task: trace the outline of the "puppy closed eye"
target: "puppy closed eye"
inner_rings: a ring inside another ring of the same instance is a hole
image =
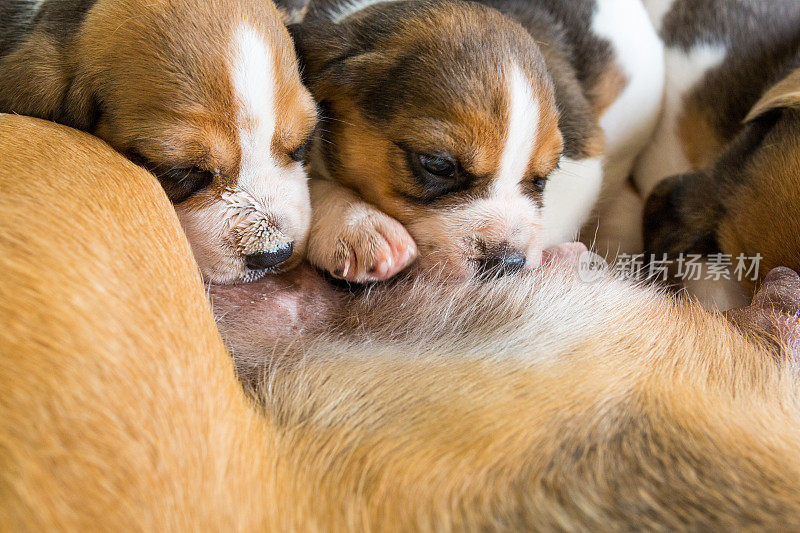
[[[170,201],[177,204],[186,200],[195,194],[203,190],[211,184],[216,174],[215,172],[202,169],[198,167],[188,167],[175,169],[156,175],[165,190]]]
[[[128,155],[130,159],[154,174],[161,184],[171,202],[177,204],[187,200],[192,196],[209,186],[217,175],[217,171],[206,170],[196,166],[178,167],[170,167],[166,164],[160,164],[150,160],[139,154]]]
[[[524,180],[522,183],[522,192],[528,196],[535,199],[540,199],[547,186],[548,178],[543,176],[537,176]]]
[[[560,165],[557,161],[552,167],[552,169],[546,174],[535,175],[531,178],[527,179],[523,182],[523,191],[527,194],[533,197],[539,197],[545,190],[551,174],[560,168]]]
[[[308,140],[298,147],[289,153],[291,159],[296,162],[304,162],[311,140]]]
[[[456,171],[456,164],[446,157],[442,156],[427,154],[418,154],[420,164],[423,169],[430,174],[442,178],[453,178]]]
[[[417,181],[426,191],[424,200],[434,200],[449,193],[465,190],[469,185],[470,177],[461,167],[457,160],[449,154],[442,152],[418,152],[406,150],[409,166]]]

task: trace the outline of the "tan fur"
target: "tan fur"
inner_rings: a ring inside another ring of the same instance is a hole
[[[46,35],[41,34],[32,36],[24,42],[13,52],[0,60],[4,73],[0,78],[0,105],[4,109],[20,109],[19,113],[37,116],[53,116],[58,112],[69,80],[55,39]],[[36,92],[27,91],[25,86],[28,79],[35,79]]]
[[[272,509],[256,505],[265,500],[267,463],[252,464],[247,455],[268,445],[265,423],[252,412],[234,378],[231,365],[205,301],[200,277],[174,212],[154,178],[113,151],[102,141],[74,130],[28,118],[0,115],[0,189],[0,225],[0,354],[0,528],[10,530],[186,530],[201,524],[210,529],[248,529],[260,524]]]
[[[800,4],[794,1],[744,2],[677,0],[669,2],[652,1],[648,7],[667,49],[667,75],[665,107],[656,137],[640,159],[636,177],[639,188],[647,197],[643,218],[645,249],[657,258],[666,252],[674,258],[682,254],[707,254],[706,272],[721,258],[741,264],[736,257],[762,258],[757,272],[745,276],[731,268],[730,276],[715,279],[713,275],[681,280],[680,284],[710,308],[725,308],[738,305],[750,298],[770,269],[780,265],[800,270],[800,220],[797,211],[800,125],[800,70],[796,69],[798,50],[796,29],[800,18]]]
[[[753,258],[757,253],[762,257],[759,272],[759,281],[772,268],[783,265],[800,271],[800,218],[797,214],[797,207],[800,203],[800,151],[797,139],[798,129],[796,123],[778,123],[764,140],[763,146],[752,158],[747,169],[751,178],[732,191],[727,203],[729,211],[719,222],[718,238],[721,249],[735,257],[741,254]],[[744,283],[749,291],[754,290],[756,280],[746,279]]]
[[[629,81],[626,75],[619,65],[613,63],[606,65],[602,74],[592,87],[588,87],[588,98],[591,104],[596,118],[600,119],[608,108],[616,101],[627,86]]]
[[[725,214],[718,222],[718,238],[721,249],[735,257],[741,254],[752,258],[758,254],[762,257],[758,280],[744,279],[743,284],[750,293],[756,288],[756,284],[772,269],[781,265],[800,271],[800,218],[797,214],[797,206],[800,202],[800,151],[797,140],[800,125],[800,69],[796,69],[770,88],[753,107],[745,121],[752,121],[771,111],[784,113],[784,119],[776,123],[766,134],[758,149],[754,150],[743,171],[746,179],[740,179],[741,185],[729,188]],[[709,130],[697,150],[715,138]]]
[[[0,120],[0,319],[0,524],[9,529],[285,530],[465,530],[795,529],[800,527],[800,404],[792,353],[747,339],[722,318],[650,290],[608,279],[587,285],[559,264],[493,284],[416,281],[321,310],[312,320],[336,328],[331,335],[302,334],[273,353],[255,328],[239,348],[261,341],[265,381],[254,373],[266,416],[257,416],[244,398],[205,303],[200,280],[174,213],[154,180],[97,140],[52,124],[5,115]],[[221,314],[237,308],[254,318],[271,304],[240,288],[238,297],[214,301]]]
[[[683,151],[692,169],[702,169],[712,163],[719,155],[725,144],[714,127],[710,123],[710,117],[706,116],[700,104],[694,100],[689,100],[682,111],[676,125]]]

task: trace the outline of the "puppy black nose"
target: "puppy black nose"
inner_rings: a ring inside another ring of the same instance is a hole
[[[263,252],[252,254],[244,255],[246,267],[252,270],[263,270],[276,267],[290,258],[293,252],[293,245],[291,242],[273,252]]]
[[[514,251],[505,250],[498,253],[488,254],[482,259],[480,267],[483,274],[490,276],[503,276],[515,273],[523,269],[526,263],[526,256],[522,253]]]

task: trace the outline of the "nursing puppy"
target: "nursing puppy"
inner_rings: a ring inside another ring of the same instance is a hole
[[[661,98],[662,66],[660,45],[638,0],[487,1],[483,2],[312,0],[303,23],[291,27],[307,83],[321,107],[323,117],[312,159],[312,201],[314,209],[308,256],[312,263],[352,282],[386,279],[409,264],[419,252],[421,267],[435,266],[459,277],[485,272],[506,273],[538,266],[543,246],[574,240],[601,195],[611,200],[600,209],[614,211],[631,198],[621,192],[634,157],[654,126]],[[641,249],[638,206],[629,217],[635,228],[616,225],[634,235],[634,243],[620,235],[616,240]]]
[[[118,150],[156,175],[175,206],[205,278],[220,283],[253,280],[271,271],[286,270],[302,260],[310,217],[310,207],[303,158],[316,121],[314,102],[301,83],[290,38],[272,3],[241,0],[168,0],[153,2],[142,0],[12,0],[0,6],[0,111],[42,117],[94,133]]]
[[[242,286],[216,286],[215,304],[220,312],[250,309],[250,318],[267,324],[260,335],[293,340],[260,352],[274,364],[264,387],[254,391],[263,402],[263,417],[247,403],[217,332],[189,248],[173,210],[154,179],[95,138],[58,125],[24,117],[0,116],[0,383],[0,523],[12,530],[347,530],[468,530],[795,529],[800,527],[800,420],[796,350],[788,349],[797,327],[783,314],[800,312],[800,278],[782,270],[767,278],[759,300],[736,318],[743,327],[774,326],[743,336],[719,316],[650,290],[607,279],[594,284],[582,283],[558,263],[493,284],[436,282],[394,286],[363,300],[339,299],[306,320],[340,327],[333,335],[296,334],[298,323],[265,320],[305,295],[326,295],[310,269],[295,269],[288,280],[267,278]]]
[[[778,264],[800,269],[800,214],[796,211],[800,195],[800,76],[800,3],[793,0],[754,2],[723,0],[678,0],[671,2],[647,1],[666,46],[667,85],[665,111],[654,142],[642,156],[642,164],[637,170],[637,181],[643,193],[650,195],[645,216],[645,236],[649,254],[723,253],[733,258],[762,256],[758,276],[747,276],[740,280],[691,280],[685,285],[707,304],[727,308],[746,302],[759,280]]]

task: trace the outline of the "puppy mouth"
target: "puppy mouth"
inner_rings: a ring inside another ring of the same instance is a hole
[[[207,284],[216,285],[234,285],[250,283],[269,276],[280,276],[291,270],[300,263],[302,254],[294,252],[286,259],[274,265],[249,265],[247,257],[231,249],[212,272],[204,272],[204,277]]]
[[[444,243],[440,242],[432,243],[418,238],[417,243],[420,252],[416,270],[423,272],[438,272],[449,277],[463,279],[472,278],[486,281],[514,275],[525,270],[534,270],[542,264],[542,251],[540,245],[527,243],[502,241],[487,241],[480,237],[469,236]]]
[[[268,275],[273,275],[281,272],[277,269],[273,269],[255,270],[247,269],[239,278],[233,281],[232,285],[250,283],[258,280]]]

